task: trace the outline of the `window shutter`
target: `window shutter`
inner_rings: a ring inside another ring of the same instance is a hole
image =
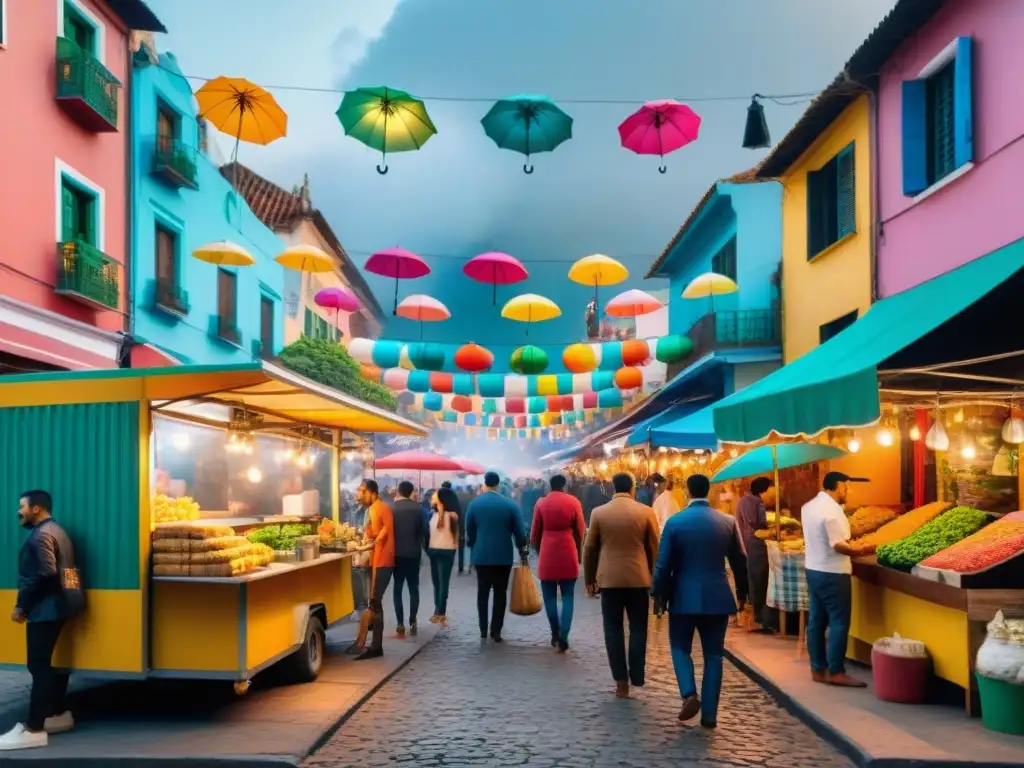
[[[93,196],[78,195],[79,200],[80,212],[79,210],[81,238],[91,245],[98,247],[97,230],[99,211],[98,200]]]
[[[820,171],[812,171],[807,173],[807,258],[810,259],[820,251],[823,238],[820,210],[821,205],[822,175]]]
[[[973,49],[973,42],[971,37],[958,37],[954,70],[954,103],[955,167],[958,168],[974,159],[973,128],[972,57]]]
[[[909,80],[902,83],[902,144],[903,192],[905,196],[913,196],[925,190],[928,186],[927,175],[927,150],[926,107],[927,95],[926,80]]]
[[[77,224],[76,219],[77,207],[75,194],[64,184],[61,189],[62,201],[62,219],[61,223],[62,241],[69,241],[75,239],[77,234]]]
[[[839,153],[837,163],[837,240],[856,231],[856,196],[854,143],[845,148]]]
[[[308,337],[312,337],[312,314],[309,308],[306,306],[304,313],[304,334]]]

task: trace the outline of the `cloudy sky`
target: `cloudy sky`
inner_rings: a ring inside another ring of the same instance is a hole
[[[763,155],[739,147],[750,94],[813,94],[829,82],[855,48],[892,6],[892,0],[516,0],[147,0],[171,31],[158,45],[175,53],[185,74],[204,77],[240,75],[266,86],[298,86],[322,92],[271,89],[289,114],[289,137],[266,148],[243,146],[241,160],[288,189],[309,173],[315,205],[323,210],[357,264],[375,250],[399,244],[425,255],[435,272],[406,290],[434,294],[452,307],[454,320],[427,330],[427,339],[486,342],[501,358],[524,341],[522,328],[498,318],[488,289],[461,276],[461,261],[485,250],[504,250],[525,261],[532,279],[514,288],[549,295],[563,306],[564,317],[537,327],[529,340],[549,344],[557,361],[557,345],[577,339],[589,290],[569,284],[565,274],[571,261],[597,251],[625,262],[635,286],[712,180],[753,166]],[[391,156],[388,176],[376,174],[379,155],[344,135],[334,115],[343,89],[383,83],[422,96],[439,131],[420,152]],[[521,156],[495,148],[478,123],[493,99],[522,92],[546,93],[574,117],[573,139],[551,154],[535,156],[536,173],[524,176]],[[644,100],[673,97],[689,103],[704,118],[699,141],[670,156],[668,174],[658,175],[656,158],[638,157],[620,148],[615,126]],[[806,106],[806,97],[766,106],[772,138],[781,138]],[[418,333],[398,319],[387,330],[394,337],[415,337]],[[382,303],[390,307],[391,285],[373,282]]]

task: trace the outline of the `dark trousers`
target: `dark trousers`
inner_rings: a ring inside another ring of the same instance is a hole
[[[645,664],[650,598],[649,589],[642,588],[603,588],[600,593],[605,644],[613,679],[617,682],[629,681],[636,686],[643,686],[645,678]],[[627,656],[624,623],[624,613],[629,625],[629,644]]]
[[[43,730],[46,718],[61,714],[67,710],[66,696],[70,675],[53,670],[52,655],[64,625],[64,621],[29,622],[26,626],[27,656],[27,666],[32,678],[29,711],[26,727],[29,731],[39,732]]]
[[[488,632],[488,603],[492,590],[494,595],[490,621],[490,634],[501,634],[506,610],[508,586],[512,565],[474,565],[477,576],[477,603],[479,624],[481,636],[486,636]]]
[[[806,573],[809,596],[809,615],[806,632],[808,654],[813,671],[827,671],[833,675],[845,672],[845,659],[851,616],[852,597],[851,575],[845,574],[829,573],[807,569]]]
[[[371,577],[371,567],[356,566],[351,569],[353,587],[354,605],[355,609],[360,610],[367,608],[369,604],[369,588]]]
[[[420,598],[420,576],[421,558],[417,557],[396,557],[394,574],[395,582],[395,587],[393,595],[397,624],[402,627],[404,623],[403,585],[408,585],[410,600],[409,619],[411,624],[416,624]]]
[[[371,649],[376,650],[382,649],[384,623],[382,601],[391,580],[394,568],[390,567],[377,567],[375,580],[369,606],[373,614],[372,628],[373,634]]]
[[[455,556],[455,551],[451,549],[430,548],[428,552],[431,568],[431,574],[434,593],[435,616],[446,616],[447,603],[449,594],[451,574]]]
[[[769,564],[766,546],[763,542],[758,541],[755,543],[747,542],[747,560],[749,595],[752,610],[755,620],[764,627],[773,628],[777,625],[775,611],[767,606],[767,596],[769,577]]]
[[[465,546],[465,539],[460,535],[458,540],[457,553],[458,570],[460,574],[464,572]],[[461,519],[460,524],[461,526]]]
[[[724,644],[730,615],[670,614],[669,634],[671,655],[681,697],[686,698],[695,694],[697,690],[693,660],[691,655],[694,632],[699,633],[704,666],[700,697],[702,705],[701,720],[706,723],[716,723],[723,673]]]

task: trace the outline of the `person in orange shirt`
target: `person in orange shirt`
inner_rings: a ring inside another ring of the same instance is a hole
[[[353,660],[357,661],[383,656],[382,646],[384,625],[382,600],[392,578],[395,562],[395,547],[393,523],[393,513],[391,507],[379,498],[379,487],[375,480],[365,479],[357,491],[357,497],[360,504],[367,508],[367,521],[365,532],[367,537],[374,540],[374,549],[372,558],[373,586],[370,598],[370,609],[373,613],[372,631],[373,637],[370,647]]]

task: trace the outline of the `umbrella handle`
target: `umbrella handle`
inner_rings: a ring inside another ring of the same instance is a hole
[[[381,175],[386,175],[389,169],[386,164],[382,166],[379,163],[376,167],[377,172]]]
[[[663,164],[659,166],[658,170],[660,174],[664,174],[667,172],[667,168],[668,167]]]
[[[523,165],[523,169],[524,173],[528,175],[532,174],[534,171],[534,167],[529,163]]]

